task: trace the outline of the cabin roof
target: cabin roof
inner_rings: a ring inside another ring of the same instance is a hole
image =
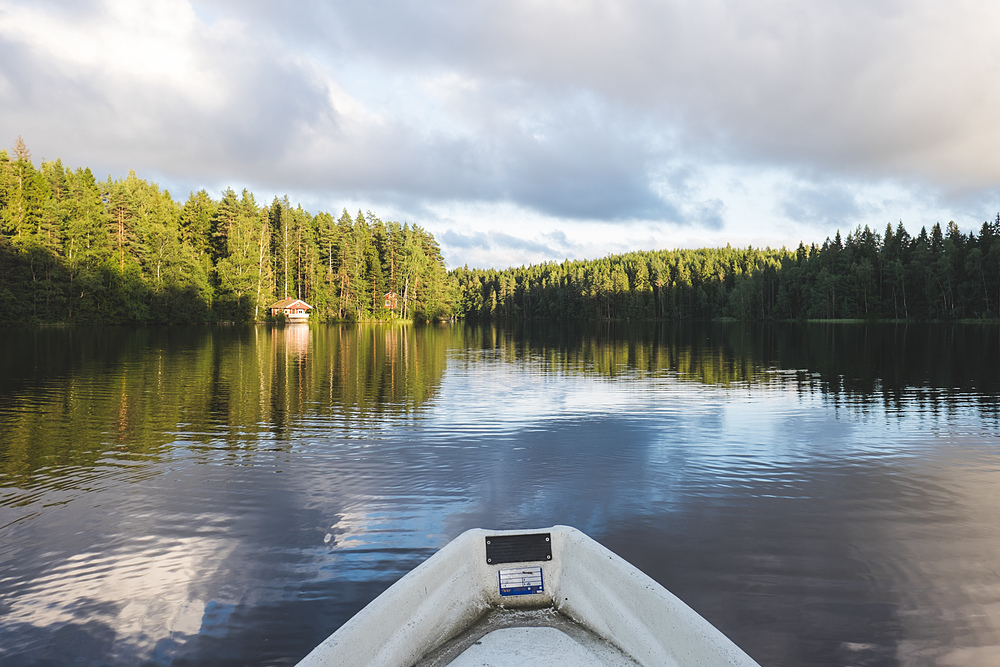
[[[313,307],[302,300],[290,297],[285,297],[285,298],[268,306],[269,309],[283,309],[295,307],[297,308],[312,309]]]

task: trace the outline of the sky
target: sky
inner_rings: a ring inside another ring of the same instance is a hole
[[[976,231],[1000,209],[1000,4],[986,0],[444,0],[299,0],[293,4],[252,0],[0,0],[0,146],[10,147],[22,136],[37,166],[43,158],[119,179],[132,169],[182,201],[202,187],[217,199],[226,187],[250,190],[261,204],[284,194],[310,212],[370,211],[384,219],[420,225],[439,239],[447,265],[496,268],[641,250],[749,245],[794,248],[868,225],[879,230],[902,221],[910,232],[954,220],[963,231]]]

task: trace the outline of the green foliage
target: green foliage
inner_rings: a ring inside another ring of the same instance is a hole
[[[36,168],[20,137],[11,154],[0,150],[0,322],[158,322],[247,321],[264,319],[269,303],[290,295],[313,304],[315,320],[435,320],[461,316],[471,320],[687,320],[725,318],[744,320],[837,319],[997,319],[1000,315],[1000,216],[984,223],[978,234],[963,234],[953,222],[911,236],[901,223],[881,234],[866,227],[794,251],[729,248],[638,252],[586,261],[566,261],[499,270],[459,269],[447,273],[437,240],[419,226],[382,221],[372,213],[311,214],[283,197],[261,207],[249,191],[226,190],[216,202],[204,190],[190,194],[184,205],[131,171],[124,179],[97,181],[89,169],[67,170],[58,159]]]
[[[796,251],[734,248],[638,252],[587,261],[568,261],[501,270],[458,269],[452,272],[458,284],[457,311],[468,320],[618,320],[641,319],[690,320],[724,318],[760,321],[806,319],[995,319],[1000,317],[1000,213],[994,222],[984,223],[979,235],[962,233],[952,221],[944,231],[939,224],[911,238],[901,223],[894,229],[890,224],[883,235],[862,226],[842,239],[839,232],[820,247],[800,244]]]
[[[447,274],[436,240],[418,227],[382,221],[369,212],[352,217],[345,211],[339,221],[323,211],[314,216],[283,198],[275,198],[270,206],[259,206],[250,192],[227,189],[216,203],[204,190],[191,194],[182,206],[167,193],[131,172],[123,179],[97,182],[89,168],[70,171],[58,160],[35,167],[25,144],[18,138],[13,157],[0,150],[0,319],[5,323],[57,321],[170,323],[261,320],[274,300],[292,295],[315,305],[315,317],[326,320],[438,319],[452,317],[456,281]]]

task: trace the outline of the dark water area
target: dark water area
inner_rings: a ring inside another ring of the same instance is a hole
[[[1000,665],[1000,327],[982,325],[530,325],[514,329],[457,325],[0,329],[0,665],[291,665],[389,585],[466,528],[577,526],[665,585],[764,665]]]

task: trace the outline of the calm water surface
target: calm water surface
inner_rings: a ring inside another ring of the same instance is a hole
[[[719,324],[694,326],[477,328],[471,327],[329,326],[0,330],[0,665],[195,665],[292,664],[399,577],[468,527],[539,527],[559,523],[577,526],[644,570],[724,631],[763,665],[1000,665],[1000,329],[991,326],[811,325],[757,327]]]

